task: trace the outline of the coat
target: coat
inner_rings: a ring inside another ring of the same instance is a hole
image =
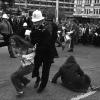
[[[79,64],[77,64],[74,58],[72,57],[74,56],[70,56],[67,60],[68,61],[64,63],[61,68],[61,78],[63,83],[68,84],[66,83],[70,82],[74,83],[79,77],[84,75],[84,73],[80,67]]]
[[[14,34],[13,33],[12,26],[11,25],[7,20],[3,20],[0,24],[0,32],[3,36],[3,34],[8,35]]]
[[[52,48],[52,44],[50,32],[46,29],[45,30],[42,26],[40,29],[34,29],[33,27],[31,34],[30,33],[31,42],[34,46],[36,43],[36,55],[40,55],[44,57],[48,60],[52,61],[53,57],[54,57],[52,51],[53,53]]]

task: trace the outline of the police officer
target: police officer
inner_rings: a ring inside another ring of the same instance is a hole
[[[42,67],[42,74],[41,78],[40,85],[39,85],[39,81],[35,83],[35,88],[37,88],[39,86],[39,87],[37,91],[39,93],[43,91],[47,84],[49,76],[50,67],[52,62],[53,62],[53,58],[54,56],[52,54],[52,49],[51,36],[50,32],[46,29],[45,29],[43,25],[44,17],[42,16],[42,12],[39,10],[35,10],[32,15],[32,19],[33,25],[34,26],[30,35],[31,41],[33,45],[36,44],[36,54],[34,59],[34,63],[35,67],[33,68],[32,77],[38,77],[39,75],[39,69],[41,65]]]

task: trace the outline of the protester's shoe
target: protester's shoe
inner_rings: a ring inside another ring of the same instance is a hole
[[[25,91],[18,91],[16,95],[18,97],[19,97],[23,96],[24,92]]]
[[[71,50],[68,50],[68,52],[73,52],[73,49],[69,49]]]
[[[38,77],[34,85],[34,88],[37,88],[39,85],[40,81],[40,77]]]

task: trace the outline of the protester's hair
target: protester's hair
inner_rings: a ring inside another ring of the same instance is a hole
[[[74,56],[69,56],[67,60],[66,58],[65,64],[68,63],[77,63],[77,62]]]
[[[31,48],[34,46],[28,41],[27,41],[23,38],[17,35],[14,35],[10,38],[13,39],[15,42],[15,46],[18,48],[26,49]]]

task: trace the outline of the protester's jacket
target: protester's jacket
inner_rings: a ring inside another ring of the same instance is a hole
[[[13,32],[11,24],[6,20],[4,22],[3,20],[0,24],[0,33],[2,34],[9,35],[13,34]]]
[[[65,84],[69,82],[74,82],[77,77],[80,77],[84,75],[84,73],[80,67],[78,63],[77,65],[77,62],[75,60],[73,56],[70,56],[64,64],[62,65],[61,70],[61,78],[64,84],[65,82]]]
[[[35,52],[33,52],[28,54],[24,55],[26,54],[22,55],[22,57],[21,61],[22,67],[32,64],[34,64],[34,60]]]

